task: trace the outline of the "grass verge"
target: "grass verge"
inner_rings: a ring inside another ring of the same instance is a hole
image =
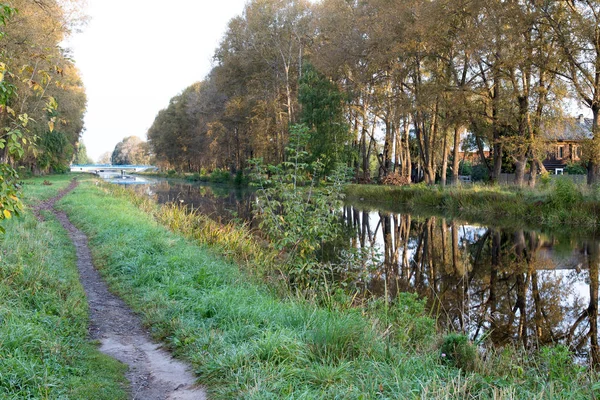
[[[562,230],[567,226],[584,235],[594,235],[600,229],[600,187],[578,186],[566,179],[558,179],[553,184],[541,189],[533,189],[475,185],[459,187],[426,186],[421,184],[405,186],[359,185],[348,185],[345,190],[348,201],[356,205],[372,206],[382,205],[390,211],[409,211],[419,213],[442,213],[447,216],[454,217],[494,226],[526,226],[533,229]]]
[[[26,210],[21,217],[4,222],[7,232],[0,240],[0,399],[125,399],[123,367],[120,363],[100,353],[94,344],[87,342],[87,329],[88,311],[86,299],[78,277],[75,250],[62,226],[49,213],[45,213],[46,222],[38,222],[30,211]],[[43,179],[28,180],[24,188],[26,204],[30,205],[38,199],[49,199],[68,184],[69,177],[53,177],[51,185],[43,185]]]
[[[212,399],[359,399],[382,398],[592,398],[600,394],[595,373],[583,370],[568,362],[557,364],[551,350],[547,358],[524,357],[508,352],[458,364],[455,357],[472,357],[476,352],[464,351],[465,342],[457,338],[444,342],[453,353],[448,355],[440,353],[433,321],[425,315],[423,303],[411,295],[399,296],[397,302],[372,301],[362,308],[320,307],[302,298],[276,296],[270,289],[249,279],[244,272],[207,247],[169,230],[152,217],[157,209],[144,202],[141,208],[129,201],[128,195],[116,196],[90,183],[85,183],[61,201],[61,206],[69,215],[72,221],[88,234],[96,264],[110,284],[143,318],[153,335],[164,342],[178,355],[190,361],[203,384],[207,385]],[[456,365],[474,365],[460,370]],[[446,361],[452,355],[454,361]]]

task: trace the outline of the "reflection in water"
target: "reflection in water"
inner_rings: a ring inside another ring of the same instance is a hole
[[[573,243],[560,243],[557,239],[534,232],[514,231],[470,225],[437,217],[415,218],[407,214],[395,214],[361,211],[349,206],[344,209],[345,222],[355,230],[354,247],[377,249],[376,269],[371,273],[366,289],[373,295],[394,294],[404,291],[416,292],[428,299],[430,308],[434,311],[443,327],[467,333],[474,341],[487,335],[494,344],[521,343],[527,348],[558,342],[569,345],[577,354],[599,366],[600,358],[598,343],[598,266],[600,260],[600,243],[596,241]]]
[[[430,306],[443,328],[467,333],[474,340],[488,337],[495,344],[518,343],[531,347],[558,342],[569,345],[581,358],[587,359],[595,365],[600,365],[600,354],[598,344],[598,299],[600,242],[594,240],[582,241],[565,240],[533,232],[483,227],[444,219],[439,217],[419,218],[410,215],[363,211],[347,205],[344,209],[344,223],[353,231],[347,244],[369,255],[376,267],[368,271],[365,290],[372,295],[394,295],[402,291],[416,292],[427,298]],[[250,221],[253,201],[252,193],[227,186],[202,185],[162,180],[154,180],[148,184],[129,185],[131,189],[150,196],[160,203],[181,202],[223,223],[234,219]]]
[[[222,186],[161,180],[154,180],[143,184],[129,185],[131,189],[140,194],[147,195],[161,204],[172,203],[179,203],[199,211],[215,220],[226,223],[235,219],[245,221],[251,221],[252,215],[252,196],[250,191],[228,186]]]

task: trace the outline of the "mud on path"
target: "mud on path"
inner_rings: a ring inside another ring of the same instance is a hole
[[[76,248],[80,279],[88,299],[90,318],[89,334],[92,340],[98,340],[101,344],[100,350],[129,366],[127,377],[131,384],[130,397],[137,400],[170,400],[207,399],[205,391],[195,383],[195,378],[187,365],[172,358],[169,353],[150,340],[148,333],[144,330],[140,320],[121,299],[110,292],[93,265],[86,235],[70,223],[65,213],[57,211],[53,207],[55,202],[77,187],[78,183],[74,180],[68,187],[53,198],[40,203],[34,209],[35,215],[41,219],[40,210],[52,211],[67,231]]]

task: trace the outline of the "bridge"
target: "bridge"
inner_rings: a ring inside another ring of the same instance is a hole
[[[155,170],[158,168],[154,166],[140,165],[122,165],[100,164],[93,165],[71,165],[70,170],[72,172],[77,172],[98,174],[103,173],[112,173],[117,174],[127,172],[142,172],[150,170]]]

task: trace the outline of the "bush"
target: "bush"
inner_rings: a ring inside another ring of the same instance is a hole
[[[477,181],[481,181],[485,182],[489,180],[489,176],[487,167],[483,165],[479,164],[478,165],[474,165],[472,168],[472,174],[471,172],[472,181],[476,182]]]
[[[539,355],[542,365],[542,367],[550,380],[561,381],[567,384],[570,380],[575,378],[583,367],[577,366],[573,360],[573,356],[567,347],[563,345],[559,345],[552,347],[545,347],[541,348]]]
[[[581,164],[572,163],[570,164],[569,164],[565,167],[564,172],[570,175],[583,175],[587,174],[587,169]]]
[[[477,362],[477,347],[472,343],[470,341],[466,335],[457,333],[450,333],[444,337],[442,344],[440,347],[440,354],[442,362],[447,365],[453,366],[467,372],[473,371],[475,369]]]
[[[228,171],[216,168],[210,175],[210,181],[216,183],[225,183],[230,181],[231,177],[230,173]]]
[[[460,162],[459,167],[459,175],[467,176],[471,175],[473,171],[473,167],[470,161],[464,160]]]
[[[582,196],[575,184],[572,180],[566,177],[561,177],[555,180],[553,189],[550,195],[551,203],[556,207],[561,207],[567,209],[571,209],[574,205],[578,203],[582,200]]]
[[[416,293],[399,293],[390,312],[393,319],[393,323],[396,329],[396,338],[400,343],[412,346],[418,347],[423,345],[436,335],[436,331],[435,320],[428,315],[426,308],[426,298],[420,299]]]
[[[249,179],[247,175],[243,175],[245,174],[241,171],[238,171],[236,175],[235,176],[234,181],[235,185],[239,186],[243,186],[248,185],[249,181]]]

